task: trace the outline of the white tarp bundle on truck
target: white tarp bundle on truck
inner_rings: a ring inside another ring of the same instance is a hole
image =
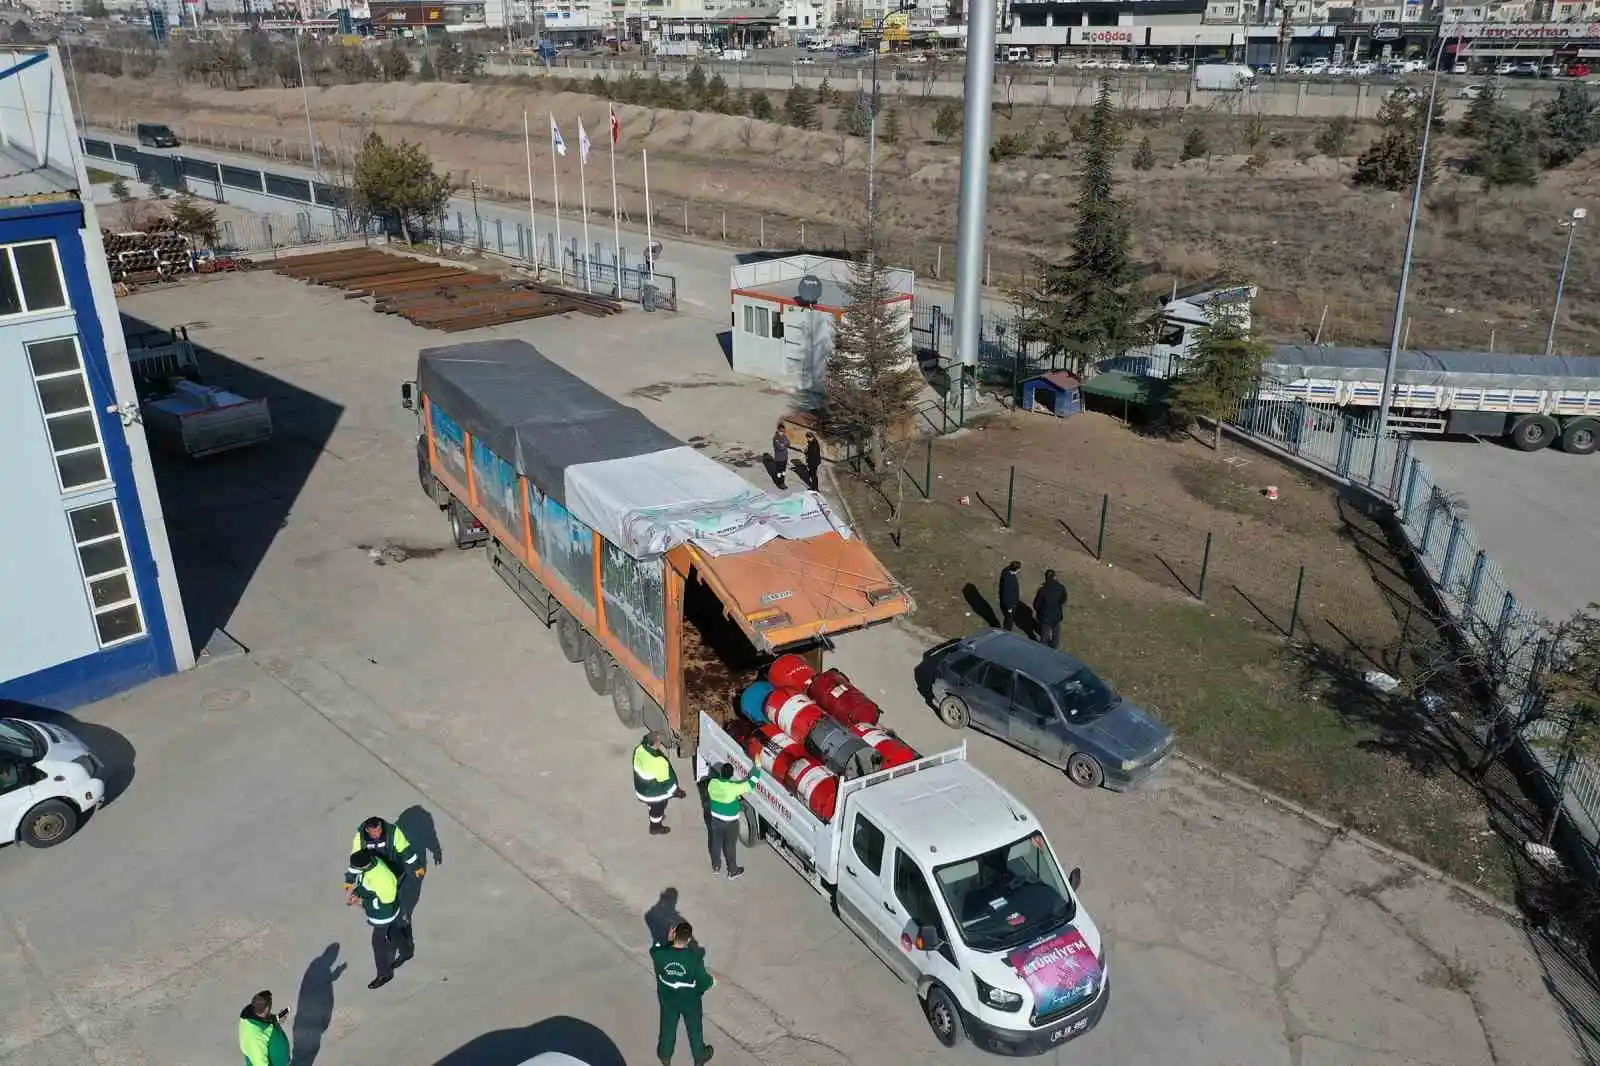
[[[685,446],[635,456],[569,466],[564,471],[566,505],[572,513],[635,558],[659,554],[688,541],[712,555],[735,554],[756,549],[774,538],[803,539],[831,532],[850,537],[849,527],[837,518],[818,493],[808,492],[775,496],[746,482],[743,478],[692,448]]]

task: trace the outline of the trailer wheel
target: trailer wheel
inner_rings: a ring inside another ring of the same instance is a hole
[[[583,659],[584,673],[590,689],[598,695],[608,695],[611,690],[614,663],[608,652],[592,637],[588,637],[585,642]]]
[[[1519,418],[1513,426],[1510,435],[1513,443],[1518,449],[1531,452],[1548,447],[1558,437],[1558,427],[1554,420],[1544,415],[1529,415]]]
[[[1567,423],[1561,434],[1561,447],[1563,451],[1572,454],[1586,455],[1595,453],[1600,444],[1600,422],[1588,419],[1577,419]]]
[[[643,691],[635,680],[622,667],[614,665],[610,690],[614,711],[620,723],[626,728],[635,729],[643,723]]]
[[[961,1043],[963,1033],[959,1010],[949,993],[942,987],[936,984],[930,987],[924,1002],[925,1015],[936,1039],[945,1048],[954,1048]]]
[[[574,663],[582,661],[585,653],[584,642],[587,636],[577,621],[569,612],[562,610],[558,616],[555,626],[559,645],[567,660]]]

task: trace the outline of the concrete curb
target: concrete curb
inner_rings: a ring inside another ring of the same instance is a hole
[[[1196,771],[1206,774],[1248,794],[1259,798],[1328,832],[1351,840],[1376,854],[1414,870],[1418,873],[1468,898],[1483,908],[1519,925],[1524,918],[1518,909],[1414,856],[1394,848],[1278,794],[1178,750],[1177,759]],[[948,639],[912,621],[904,615],[895,619],[894,624],[930,646],[945,643]],[[827,468],[831,494],[854,530],[856,523],[848,503],[839,492],[832,469]]]

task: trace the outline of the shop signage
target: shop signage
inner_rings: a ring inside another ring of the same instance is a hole
[[[1534,23],[1500,24],[1481,23],[1447,24],[1442,27],[1441,36],[1483,40],[1529,41],[1556,41],[1600,39],[1600,22],[1569,22],[1565,23]]]
[[[1401,26],[1394,23],[1380,23],[1373,26],[1370,32],[1371,39],[1380,42],[1392,42],[1398,40],[1401,36]]]
[[[1082,28],[1074,31],[1074,35],[1078,43],[1091,44],[1112,44],[1131,45],[1135,44],[1134,30],[1117,28]]]

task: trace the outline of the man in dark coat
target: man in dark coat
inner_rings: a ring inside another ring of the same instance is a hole
[[[822,450],[819,440],[814,433],[807,432],[804,456],[806,472],[806,479],[813,490],[819,490],[819,475],[822,459]]]
[[[1038,640],[1053,648],[1059,647],[1060,628],[1068,598],[1067,589],[1057,579],[1054,569],[1046,569],[1044,580],[1035,594],[1033,608],[1038,628]]]
[[[1015,613],[1020,603],[1019,573],[1022,565],[1019,561],[1011,561],[1003,569],[999,578],[998,596],[1001,619],[1001,627],[1006,631],[1013,631],[1015,623]]]
[[[772,440],[773,478],[777,488],[781,490],[786,489],[786,476],[789,459],[790,446],[788,437],[781,425],[775,432]]]

